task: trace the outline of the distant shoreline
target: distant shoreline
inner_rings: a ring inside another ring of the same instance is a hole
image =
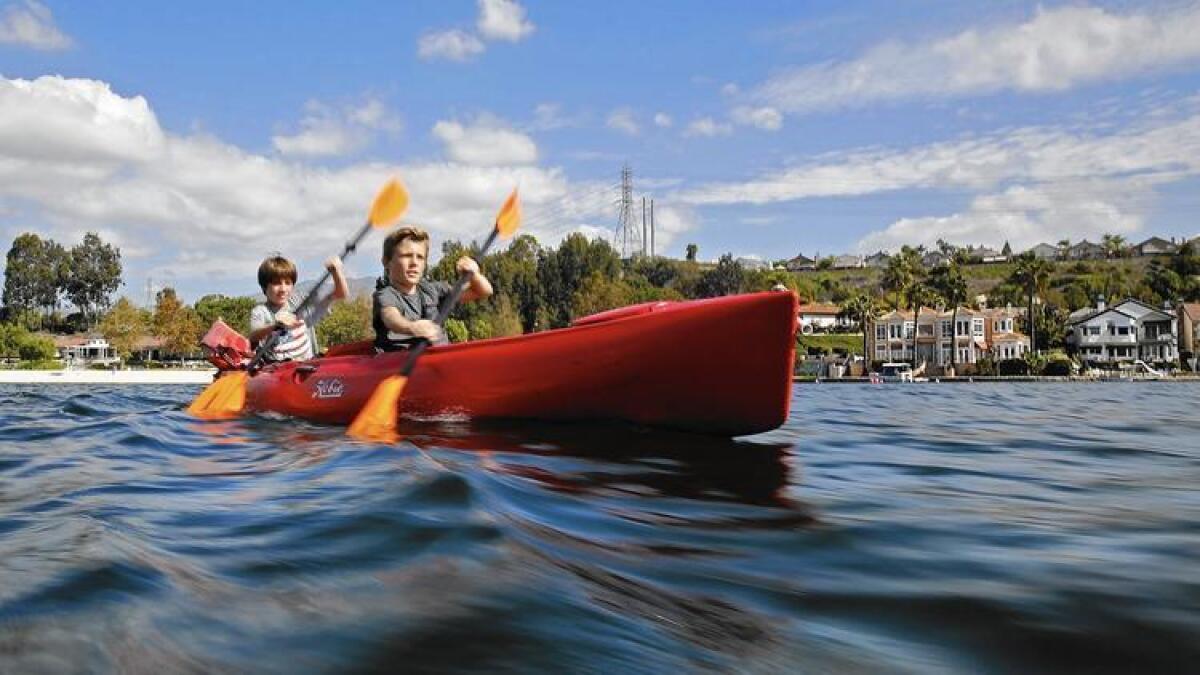
[[[66,370],[0,370],[0,384],[207,384],[212,382],[217,369],[96,370],[86,369],[70,369]]]
[[[918,384],[945,383],[960,383],[965,384],[976,383],[1015,382],[1088,382],[1099,383],[1158,382],[1200,382],[1200,374],[1170,376],[1161,378],[1147,377],[1125,377],[1055,376],[984,376],[932,377],[914,383]],[[814,378],[809,376],[793,376],[793,383],[808,384],[868,384],[872,382],[869,377]],[[912,383],[894,383],[898,384],[914,384]],[[885,384],[894,384],[892,381]]]

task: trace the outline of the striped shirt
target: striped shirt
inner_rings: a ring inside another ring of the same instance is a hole
[[[303,313],[295,315],[301,321],[276,342],[272,350],[266,354],[266,359],[274,361],[299,360],[311,359],[318,349],[314,327],[328,312],[332,303],[332,293],[317,301],[310,304]],[[285,311],[295,314],[303,299],[292,293],[283,307],[276,306],[269,303],[260,304],[252,309],[250,319],[250,331],[254,332],[276,324],[276,314]]]

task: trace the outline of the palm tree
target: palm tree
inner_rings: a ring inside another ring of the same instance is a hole
[[[919,317],[922,308],[934,306],[937,302],[938,297],[936,292],[926,283],[922,280],[910,285],[905,294],[905,299],[909,307],[914,312],[914,326],[912,344],[913,365],[917,367],[917,340],[919,325]]]
[[[881,287],[884,292],[892,294],[892,307],[899,309],[904,296],[912,285],[919,282],[924,273],[924,269],[921,263],[921,255],[919,251],[905,244],[900,252],[890,258],[881,278]]]
[[[1029,300],[1028,313],[1028,320],[1031,348],[1036,354],[1036,319],[1034,315],[1034,299],[1037,294],[1045,294],[1050,275],[1053,268],[1049,262],[1038,258],[1028,252],[1021,255],[1016,259],[1017,263],[1009,278],[1009,282],[1024,290]]]
[[[1126,248],[1126,241],[1124,237],[1120,235],[1108,234],[1104,234],[1102,238],[1101,244],[1105,250],[1106,257],[1111,258],[1122,257]]]
[[[930,278],[930,285],[946,303],[952,307],[951,336],[951,354],[950,367],[951,371],[956,371],[957,339],[957,314],[959,306],[966,302],[968,290],[965,279],[959,266],[953,263],[940,267],[934,270]]]
[[[1060,260],[1067,260],[1069,250],[1071,246],[1070,240],[1066,238],[1057,241],[1057,246],[1058,250],[1056,258]]]
[[[858,322],[863,332],[864,375],[870,361],[868,349],[868,333],[879,314],[879,308],[874,298],[864,293],[857,293],[843,303],[840,315],[851,320]]]

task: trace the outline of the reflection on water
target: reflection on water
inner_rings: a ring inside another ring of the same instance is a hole
[[[1195,416],[1200,386],[1067,385],[889,386],[799,386],[788,425],[772,433],[737,441],[608,426],[409,424],[395,445],[347,441],[342,430],[276,417],[199,424],[181,413],[195,387],[0,387],[0,672],[108,672],[544,671],[551,672],[1062,672],[1187,671],[1200,655],[1200,579],[1193,570],[1200,555],[1200,425]]]

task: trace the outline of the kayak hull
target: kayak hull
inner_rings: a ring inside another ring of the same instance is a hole
[[[792,293],[773,292],[682,302],[649,303],[584,318],[564,329],[428,348],[411,374],[400,403],[402,416],[423,419],[474,419],[519,418],[551,420],[613,420],[727,436],[751,434],[779,427],[786,418],[790,404],[797,303]],[[306,361],[271,365],[250,379],[247,385],[247,408],[270,411],[326,423],[348,424],[384,377],[398,373],[408,355],[404,352],[333,355]]]

